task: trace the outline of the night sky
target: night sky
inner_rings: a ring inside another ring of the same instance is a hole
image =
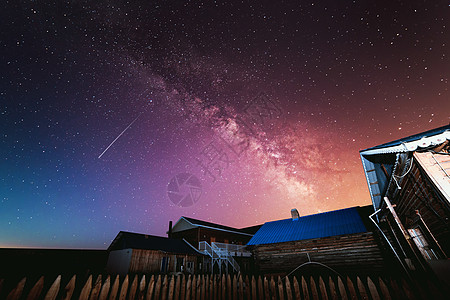
[[[18,1],[2,1],[0,7],[0,247],[106,248],[120,230],[165,236],[169,220],[176,221],[182,215],[231,226],[242,227],[290,217],[290,209],[295,207],[303,215],[371,203],[359,156],[359,150],[448,124],[450,112],[450,1],[180,1]]]

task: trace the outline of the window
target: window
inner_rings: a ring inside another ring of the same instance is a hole
[[[417,227],[412,229],[408,229],[408,231],[414,242],[424,258],[428,260],[438,259],[437,255],[435,253],[432,248],[431,249],[425,237],[419,227]]]
[[[186,271],[189,273],[193,273],[194,271],[194,262],[190,261],[188,261],[186,265]]]
[[[161,263],[161,271],[162,273],[166,273],[168,269],[169,263],[169,257],[163,257]]]

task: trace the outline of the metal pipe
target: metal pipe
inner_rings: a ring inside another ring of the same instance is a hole
[[[374,224],[380,232],[385,239],[388,244],[394,253],[396,257],[402,266],[408,276],[410,277],[409,271],[408,271],[403,262],[396,251],[392,245],[389,240],[381,229],[373,218],[373,217],[381,211],[381,209],[379,209],[369,216],[369,218]]]

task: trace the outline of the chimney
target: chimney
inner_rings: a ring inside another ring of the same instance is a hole
[[[172,221],[169,221],[169,227],[168,234],[168,238],[172,238]]]
[[[294,209],[291,209],[291,216],[293,221],[296,220],[298,220],[300,216],[299,217],[299,213],[297,209],[296,208],[292,208]]]

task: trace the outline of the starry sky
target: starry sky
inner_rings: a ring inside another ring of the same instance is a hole
[[[169,220],[176,221],[182,215],[236,227],[242,227],[290,217],[290,210],[295,207],[304,215],[371,203],[359,156],[359,150],[448,124],[450,112],[450,1],[436,1],[171,1],[19,1],[1,1],[0,10],[0,247],[88,248],[105,249],[120,230],[165,236]]]

